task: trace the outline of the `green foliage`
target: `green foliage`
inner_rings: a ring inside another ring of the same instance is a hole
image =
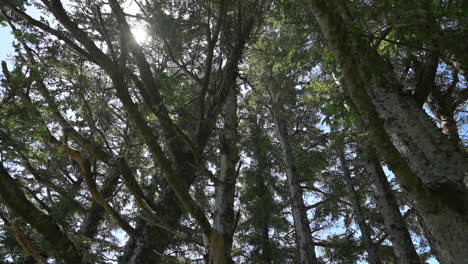
[[[359,247],[359,242],[352,236],[348,234],[348,235],[344,237],[334,236],[328,238],[332,246],[324,248],[325,256],[329,259],[335,263],[343,263],[341,264],[350,263],[356,263],[363,260],[359,255],[365,250],[360,246]]]
[[[31,201],[56,220],[90,263],[115,263],[118,256],[134,253],[142,248],[170,263],[197,263],[207,251],[200,239],[200,227],[191,214],[173,209],[180,205],[168,186],[160,161],[154,156],[133,116],[139,114],[175,171],[189,172],[190,176],[177,178],[212,223],[215,213],[214,207],[216,190],[222,184],[208,177],[192,156],[194,151],[216,178],[220,174],[221,160],[220,149],[225,123],[224,89],[235,79],[236,85],[227,88],[237,91],[237,109],[240,162],[235,185],[234,209],[240,216],[234,235],[232,254],[237,263],[297,263],[297,249],[290,206],[291,201],[276,121],[284,122],[296,170],[300,176],[297,183],[303,190],[310,224],[321,260],[325,263],[356,263],[364,261],[365,250],[356,232],[357,226],[337,154],[340,148],[349,152],[347,156],[366,220],[373,231],[375,240],[383,236],[383,222],[357,147],[366,137],[366,132],[357,131],[356,122],[360,117],[350,97],[337,61],[325,42],[306,0],[266,1],[196,1],[160,0],[142,4],[135,13],[122,4],[131,28],[137,25],[148,30],[147,42],[140,43],[141,53],[147,61],[156,85],[142,89],[133,81],[144,76],[137,54],[130,49],[126,55],[121,23],[109,9],[107,1],[72,1],[65,3],[66,13],[90,41],[77,36],[57,20],[44,24],[61,32],[59,37],[31,25],[20,15],[3,6],[15,27],[14,57],[7,82],[5,74],[0,90],[0,159]],[[463,1],[390,1],[333,1],[343,4],[349,14],[342,16],[351,49],[367,43],[386,60],[402,83],[402,91],[409,97],[415,90],[418,69],[432,52],[439,56],[434,88],[455,90],[451,103],[461,100],[466,84],[461,66],[466,65],[466,14]],[[139,232],[135,244],[123,245],[122,231],[110,215],[102,210],[95,218],[87,218],[97,209],[83,178],[81,167],[59,148],[61,144],[77,151],[88,160],[94,181],[112,207]],[[149,205],[170,223],[181,229],[189,237],[173,237],[171,232],[157,232],[154,220],[150,220],[120,177],[108,182],[119,170],[114,161],[121,158],[126,160]],[[0,226],[0,262],[8,263],[7,254],[17,263],[30,263],[31,259],[18,246],[8,226]],[[129,112],[117,95],[109,69],[119,69],[137,113]],[[33,230],[28,230],[28,235],[36,248],[51,261],[59,261],[53,246]],[[158,116],[162,106],[167,115],[191,140],[190,144],[169,132]],[[378,248],[379,254],[386,263],[398,263],[387,239]],[[49,19],[53,15],[38,1],[13,0],[23,11],[31,4]],[[425,236],[415,216],[409,216],[408,227],[419,239]],[[1,224],[15,217],[15,208],[0,208]],[[426,239],[420,239],[419,249],[423,261],[431,256]],[[394,183],[398,203],[403,207],[409,206],[399,185]],[[160,93],[164,105],[154,105],[146,96]],[[81,234],[83,226],[97,224],[88,237]],[[166,244],[164,249],[143,248],[161,242]],[[241,30],[255,20],[249,35]],[[209,45],[213,45],[213,60],[208,62]],[[77,45],[72,47],[62,39],[64,35]],[[244,33],[246,45],[236,47]],[[465,112],[466,102],[453,113]],[[0,16],[1,26],[9,24]],[[337,15],[344,10],[332,10]],[[103,55],[105,63],[99,61]]]
[[[19,41],[23,41],[28,42],[35,45],[39,44],[39,41],[36,35],[26,32],[22,31],[18,29],[16,29],[12,31],[13,36]]]

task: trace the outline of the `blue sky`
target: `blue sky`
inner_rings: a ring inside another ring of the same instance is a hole
[[[12,43],[14,39],[11,33],[11,29],[7,26],[8,27],[2,27],[0,24],[0,60],[8,61],[9,55],[13,54],[14,50],[12,47]],[[28,14],[35,18],[39,18],[40,13],[38,12],[40,11],[35,8],[31,7],[27,7],[26,9]]]
[[[12,45],[13,40],[13,36],[9,33],[11,32],[9,28],[1,27],[0,28],[0,59],[2,60],[6,60],[7,56],[7,54],[13,52]]]

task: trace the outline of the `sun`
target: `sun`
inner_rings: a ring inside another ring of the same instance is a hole
[[[148,35],[144,27],[138,26],[135,27],[131,29],[133,30],[131,30],[137,43],[142,44],[145,42],[146,42]]]

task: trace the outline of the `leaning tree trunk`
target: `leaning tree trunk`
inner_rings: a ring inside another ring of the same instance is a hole
[[[318,263],[316,256],[309,223],[307,216],[307,211],[304,205],[303,192],[299,181],[299,177],[293,156],[293,151],[290,144],[285,119],[280,116],[281,115],[280,111],[276,111],[273,115],[276,129],[281,145],[282,157],[286,172],[293,217],[296,236],[296,241],[300,257],[300,264],[313,264]]]
[[[343,149],[340,149],[338,154],[341,165],[343,172],[344,179],[346,183],[346,187],[349,194],[350,199],[355,217],[361,232],[361,238],[368,255],[367,259],[370,264],[377,264],[382,263],[379,257],[376,249],[376,245],[372,242],[371,231],[365,220],[363,209],[362,209],[359,197],[354,187],[354,183],[351,174],[345,155],[343,145]]]
[[[216,183],[215,198],[215,207],[213,228],[213,232],[210,237],[209,242],[210,247],[209,260],[209,264],[228,264],[233,263],[231,254],[234,231],[236,227],[236,217],[234,211],[234,205],[235,187],[237,176],[236,165],[239,159],[238,139],[237,130],[238,123],[237,116],[237,103],[236,92],[232,91],[227,100],[225,108],[224,119],[224,127],[220,136],[220,148],[221,156],[219,182]]]
[[[428,231],[427,227],[422,219],[422,218],[416,211],[416,216],[426,238],[430,247],[431,251],[430,251],[441,264],[450,263],[452,263],[446,257],[441,250],[438,245],[433,242],[437,240],[431,235],[432,234]]]
[[[85,257],[76,246],[75,244],[64,231],[62,227],[49,215],[38,208],[30,201],[29,201],[24,193],[19,187],[17,182],[12,178],[7,170],[0,161],[0,199],[17,215],[21,217],[39,232],[48,241],[50,246],[54,249],[58,257],[60,257],[66,264],[73,264],[86,263]]]
[[[468,201],[464,179],[468,171],[467,161],[465,157],[449,139],[441,132],[424,112],[417,105],[414,98],[401,92],[402,87],[389,64],[363,40],[359,33],[346,31],[346,24],[329,1],[311,0],[311,8],[325,38],[343,73],[348,92],[361,115],[369,132],[369,136],[393,171],[402,185],[408,192],[414,208],[418,210],[432,236],[438,241],[432,241],[439,245],[444,255],[453,263],[462,263],[468,259]]]
[[[377,114],[377,120],[371,121],[379,122],[393,144],[398,150],[409,166],[423,182],[428,187],[435,190],[460,190],[464,188],[463,180],[466,175],[467,162],[465,158],[436,126],[423,110],[419,108],[412,96],[402,93],[402,86],[392,69],[391,65],[372,48],[356,33],[343,31],[346,24],[340,19],[339,14],[335,14],[332,7],[320,0],[313,0],[313,11],[332,52],[343,71],[345,80],[351,97],[366,121],[371,118],[371,112]],[[356,43],[350,46],[346,43]]]
[[[421,262],[412,242],[409,232],[400,211],[391,187],[383,170],[379,160],[374,151],[371,147],[365,147],[363,154],[365,168],[372,183],[379,207],[384,219],[385,228],[392,245],[395,254],[401,264],[420,264]]]

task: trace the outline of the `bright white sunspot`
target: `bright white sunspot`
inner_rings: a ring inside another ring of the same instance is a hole
[[[148,36],[146,31],[144,27],[140,26],[136,26],[131,29],[131,30],[134,36],[134,37],[138,44],[142,44],[145,42],[146,42]]]

